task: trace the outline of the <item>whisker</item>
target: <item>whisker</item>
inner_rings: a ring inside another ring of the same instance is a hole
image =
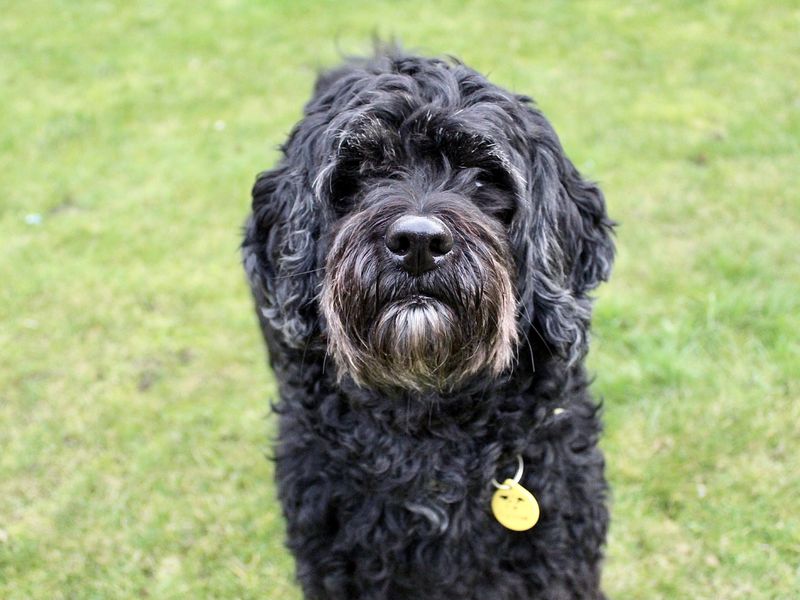
[[[318,268],[307,271],[295,273],[291,273],[286,275],[274,277],[273,279],[278,280],[305,275],[313,273],[324,270],[325,267]]]

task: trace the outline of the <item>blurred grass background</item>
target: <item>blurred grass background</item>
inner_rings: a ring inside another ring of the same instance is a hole
[[[236,249],[254,175],[274,162],[277,147],[299,115],[317,68],[367,48],[372,33],[393,34],[425,54],[455,54],[502,85],[535,96],[579,168],[602,183],[612,215],[620,221],[618,267],[597,304],[591,365],[597,376],[595,392],[605,398],[607,431],[603,444],[615,495],[604,587],[615,598],[800,598],[800,404],[798,400],[800,301],[800,8],[796,2],[500,2],[107,2],[32,0],[4,3],[0,23],[0,436],[0,598],[297,598],[266,454],[272,429],[267,400],[274,395]]]

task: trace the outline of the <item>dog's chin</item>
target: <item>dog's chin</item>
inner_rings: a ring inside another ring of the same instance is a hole
[[[332,349],[341,376],[348,374],[360,387],[383,390],[447,393],[455,391],[462,384],[477,374],[486,371],[496,375],[508,362],[504,358],[501,365],[497,356],[498,349],[493,347],[479,329],[471,328],[462,321],[470,316],[459,316],[459,312],[442,300],[426,295],[411,295],[400,299],[395,299],[378,309],[372,322],[358,338],[338,337]],[[329,320],[337,332],[343,332],[338,316]],[[480,315],[473,315],[475,321],[480,319]]]
[[[498,377],[509,366],[513,358],[516,342],[515,306],[511,286],[506,271],[501,270],[493,281],[494,285],[485,285],[481,303],[451,304],[448,300],[451,295],[460,301],[465,294],[444,293],[440,296],[415,291],[407,295],[393,295],[382,304],[365,302],[358,288],[345,290],[338,286],[339,279],[326,280],[321,296],[321,308],[327,324],[328,348],[336,364],[339,380],[348,375],[360,387],[384,391],[451,394],[478,376]],[[372,290],[374,286],[366,285],[363,289]]]
[[[451,364],[459,329],[455,312],[444,303],[429,296],[416,295],[392,302],[381,310],[369,333],[369,345],[375,357],[379,357],[382,367],[379,371],[366,374],[362,379],[378,386],[387,386],[411,389],[419,391],[445,389],[453,374]]]
[[[428,357],[424,362],[433,368],[441,366],[440,361],[444,361],[449,354],[454,331],[457,326],[455,312],[442,302],[427,296],[413,296],[407,299],[390,303],[380,314],[370,333],[372,347],[387,354],[396,354],[401,361],[405,356],[411,363]]]

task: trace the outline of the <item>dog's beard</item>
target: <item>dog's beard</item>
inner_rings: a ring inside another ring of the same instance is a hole
[[[449,213],[438,212],[437,216],[448,222],[458,238],[454,254],[445,265],[416,277],[409,276],[386,259],[382,238],[371,232],[380,231],[399,213],[388,205],[363,211],[344,220],[328,255],[321,296],[321,307],[328,329],[328,347],[337,365],[340,377],[349,374],[360,386],[374,388],[398,388],[419,391],[451,392],[471,377],[484,372],[496,376],[508,367],[513,358],[517,342],[516,309],[509,256],[500,228],[476,210],[471,211],[456,207]]]
[[[459,341],[457,318],[454,312],[439,301],[423,297],[414,297],[407,301],[398,301],[385,308],[369,334],[370,346],[386,359],[387,369],[402,387],[416,388],[425,385],[435,387],[445,375],[454,349]]]

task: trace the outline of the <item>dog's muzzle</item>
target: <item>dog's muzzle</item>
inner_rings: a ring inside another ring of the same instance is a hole
[[[341,222],[327,256],[320,303],[327,330],[328,345],[341,377],[347,375],[364,387],[451,391],[472,376],[488,371],[495,376],[507,368],[514,354],[517,339],[515,291],[512,282],[512,266],[505,235],[498,223],[464,200],[452,194],[420,206],[392,198],[363,204],[368,207],[346,217]]]

